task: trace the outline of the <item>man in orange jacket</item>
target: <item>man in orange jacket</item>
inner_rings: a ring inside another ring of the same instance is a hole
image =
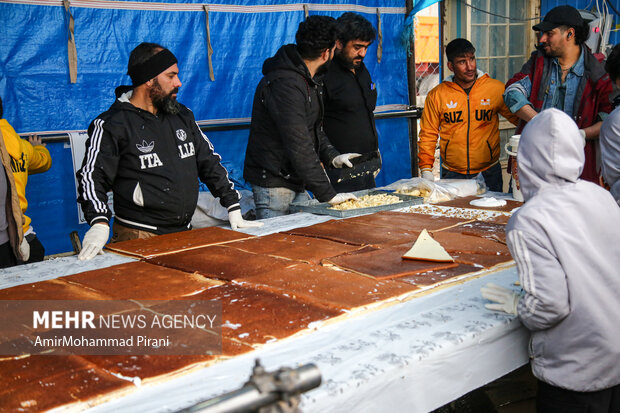
[[[488,190],[502,192],[502,174],[500,162],[499,113],[516,125],[519,119],[505,106],[503,98],[504,85],[487,74],[476,69],[475,48],[468,40],[459,38],[452,41],[446,46],[447,66],[454,74],[430,91],[426,98],[422,119],[418,147],[419,165],[423,178],[433,180],[432,169],[437,139],[440,138],[440,154],[442,162],[442,170],[441,177],[447,179],[471,179],[482,171]]]
[[[9,157],[10,155],[11,168],[20,205],[23,216],[23,235],[29,245],[30,251],[29,258],[24,261],[27,263],[37,262],[43,260],[45,253],[45,249],[37,237],[31,225],[31,219],[25,215],[28,204],[26,197],[26,187],[29,175],[45,172],[51,168],[52,160],[49,151],[45,148],[45,144],[41,144],[41,139],[36,136],[31,136],[28,141],[21,138],[3,116],[2,105],[2,101],[0,98],[0,128]]]

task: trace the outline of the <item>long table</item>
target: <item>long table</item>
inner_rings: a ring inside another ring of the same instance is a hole
[[[268,371],[314,362],[321,370],[323,381],[320,387],[303,395],[301,407],[304,412],[363,412],[392,411],[425,412],[432,410],[527,363],[527,342],[530,335],[515,317],[489,311],[484,308],[485,301],[480,295],[480,287],[489,282],[516,289],[514,282],[518,279],[515,264],[509,264],[499,270],[482,272],[473,277],[424,292],[412,299],[383,306],[379,309],[350,314],[350,318],[334,323],[317,324],[307,333],[268,344],[262,348],[159,384],[142,385],[129,395],[91,408],[90,412],[165,412],[176,411],[221,394],[240,388],[249,378],[255,359],[259,358]],[[0,288],[48,279],[131,261],[131,258],[105,253],[86,263],[78,261],[76,257],[67,257],[0,271]],[[256,236],[326,221],[331,218],[302,213],[265,220],[265,227],[245,231]]]

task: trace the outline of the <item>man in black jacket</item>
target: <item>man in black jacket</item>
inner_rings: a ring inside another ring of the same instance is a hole
[[[78,174],[78,198],[85,216],[91,227],[84,237],[80,259],[90,259],[99,253],[109,237],[109,221],[112,215],[107,204],[107,191],[113,190],[115,216],[112,242],[148,237],[191,229],[190,221],[197,205],[199,178],[206,184],[211,192],[228,211],[231,228],[258,226],[263,224],[244,221],[240,214],[239,196],[211,143],[198,127],[191,111],[175,100],[181,83],[178,76],[177,58],[168,50],[154,43],[142,43],[131,52],[128,65],[128,72],[134,86],[121,86],[116,89],[117,98],[108,111],[98,116],[89,127],[85,158]]]
[[[330,141],[339,152],[352,152],[379,157],[378,137],[373,113],[377,100],[377,90],[363,61],[368,48],[377,36],[371,22],[360,15],[352,12],[346,12],[337,19],[338,34],[334,59],[324,79],[325,91],[325,130]],[[340,182],[333,182],[334,189],[338,191],[356,191],[376,187],[373,173],[362,176]]]
[[[253,105],[251,126],[244,167],[244,178],[252,184],[257,217],[264,218],[287,214],[291,202],[308,199],[306,189],[312,192],[319,201],[337,204],[356,197],[345,193],[337,194],[330,182],[321,163],[333,165],[337,167],[352,166],[350,159],[360,155],[348,153],[340,155],[327,139],[322,124],[323,114],[322,91],[319,78],[325,71],[330,60],[335,46],[336,28],[334,19],[327,16],[311,16],[300,24],[296,36],[296,44],[283,45],[274,56],[266,60],[263,65],[263,78],[256,89]]]

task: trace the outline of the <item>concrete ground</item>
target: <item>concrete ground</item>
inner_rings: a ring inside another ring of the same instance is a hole
[[[484,386],[469,393],[454,401],[449,403],[431,413],[536,413],[535,400],[537,383],[528,364]]]

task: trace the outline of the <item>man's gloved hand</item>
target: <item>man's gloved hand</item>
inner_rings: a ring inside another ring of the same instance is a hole
[[[347,153],[336,156],[332,161],[332,165],[336,168],[342,168],[346,166],[350,168],[354,165],[350,162],[350,158],[351,159],[362,156],[361,154],[357,153]]]
[[[579,131],[583,140],[583,144],[585,147],[586,143],[586,133],[584,129],[579,129]]]
[[[485,307],[490,310],[504,312],[513,315],[517,315],[517,308],[520,296],[520,295],[511,290],[489,282],[486,286],[481,288],[482,297],[494,302],[493,304],[485,304]]]
[[[327,202],[331,205],[337,205],[348,200],[359,200],[356,196],[351,193],[338,193],[331,199]]]
[[[421,172],[422,176],[421,176],[422,178],[430,181],[434,181],[435,179],[431,169],[422,169]]]
[[[102,249],[109,237],[109,225],[101,223],[95,223],[86,233],[82,242],[82,249],[78,257],[81,260],[90,260],[98,254],[102,254]]]
[[[24,236],[19,247],[19,251],[21,256],[21,260],[24,262],[28,261],[28,260],[30,256],[30,246],[28,242]]]
[[[230,223],[232,230],[236,230],[239,228],[262,227],[265,223],[261,222],[244,220],[240,210],[236,209],[228,213]]]

